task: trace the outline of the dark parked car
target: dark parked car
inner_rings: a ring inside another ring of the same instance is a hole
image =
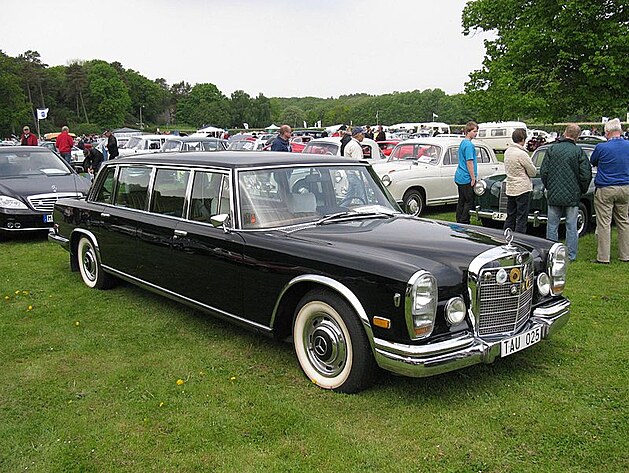
[[[59,197],[79,197],[87,195],[90,184],[90,180],[80,176],[58,155],[43,147],[33,146],[0,147],[0,239],[10,234],[21,232],[46,231],[53,225],[53,206]]]
[[[475,209],[469,212],[480,219],[484,226],[501,226],[506,219],[507,213],[507,199],[504,182],[506,174],[496,174],[478,181],[475,187],[476,199]],[[547,223],[547,203],[544,186],[539,175],[539,170],[549,148],[552,144],[538,147],[532,155],[532,161],[538,170],[538,174],[532,178],[533,188],[530,198],[528,222],[535,227]],[[591,226],[593,218],[595,218],[593,201],[594,191],[594,178],[597,168],[593,168],[593,178],[587,193],[582,196],[579,206],[577,221],[579,236],[583,236]],[[576,142],[584,151],[589,159],[594,150],[596,143],[590,142]],[[562,222],[566,219],[562,218]]]
[[[494,229],[421,219],[403,214],[367,163],[339,157],[266,152],[222,152],[145,155],[105,162],[86,200],[60,200],[55,207],[55,226],[48,237],[70,251],[70,265],[89,287],[104,289],[120,278],[276,339],[292,341],[302,371],[319,387],[352,393],[368,387],[379,367],[405,376],[428,376],[509,356],[546,338],[567,322],[570,302],[562,295],[566,280],[566,248],[561,244],[526,235],[513,236]],[[338,180],[350,182],[349,191],[339,192]]]

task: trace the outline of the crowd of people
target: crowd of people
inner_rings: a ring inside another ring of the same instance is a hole
[[[594,202],[596,221],[597,256],[593,263],[610,264],[611,224],[613,219],[617,227],[618,260],[629,263],[629,129],[624,135],[620,120],[616,118],[606,122],[604,126],[605,141],[597,144],[590,158],[576,142],[582,134],[581,128],[576,124],[568,124],[562,136],[548,148],[540,169],[540,176],[546,190],[548,211],[547,215],[546,238],[553,241],[559,241],[558,230],[561,218],[565,218],[567,256],[570,261],[577,260],[578,244],[578,217],[580,198],[588,191],[592,178],[592,166],[596,167]],[[532,183],[531,179],[538,173],[525,148],[526,130],[519,128],[512,133],[512,143],[505,152],[504,157],[506,177],[507,215],[503,228],[526,234]],[[456,221],[460,223],[470,223],[470,211],[474,202],[474,188],[478,175],[476,154],[472,142],[478,131],[478,124],[472,121],[465,125],[465,138],[459,147],[457,168],[455,178],[459,195],[456,212]]]

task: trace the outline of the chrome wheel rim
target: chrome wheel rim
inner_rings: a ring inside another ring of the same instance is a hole
[[[340,326],[336,321],[326,314],[322,313],[316,313],[307,322],[304,329],[303,340],[304,345],[309,360],[312,366],[317,372],[326,377],[334,377],[338,375],[342,372],[346,365],[348,352],[347,341]]]
[[[91,281],[95,281],[97,276],[97,263],[95,255],[93,250],[90,246],[86,246],[83,250],[81,257],[82,265],[84,272],[85,276]]]
[[[417,198],[413,197],[414,198],[410,198],[407,202],[407,205],[408,213],[412,215],[418,215],[421,209],[420,203]]]

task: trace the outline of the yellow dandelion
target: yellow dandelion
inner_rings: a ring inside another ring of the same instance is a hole
[[[79,320],[78,322],[77,320],[75,323],[75,326],[79,326],[80,324]]]
[[[9,300],[10,299],[8,295],[5,295],[4,299],[7,300]]]
[[[29,305],[27,310],[30,311],[34,308],[33,307],[32,305]]]
[[[15,293],[17,295],[19,295],[20,291],[18,290],[16,290]]]
[[[237,377],[233,376],[231,378],[230,376],[230,381],[233,381],[237,379],[235,378]]]
[[[24,295],[28,295],[30,293],[27,291],[22,291],[23,296]]]
[[[160,408],[164,406],[164,402],[160,402],[159,405]]]
[[[176,382],[177,385],[180,386],[184,384],[186,382],[182,379],[178,379]]]

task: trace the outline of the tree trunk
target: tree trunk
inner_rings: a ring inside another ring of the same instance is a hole
[[[82,94],[82,91],[79,91],[79,95],[83,109],[85,117],[86,123],[90,124],[88,117],[84,102]]]

